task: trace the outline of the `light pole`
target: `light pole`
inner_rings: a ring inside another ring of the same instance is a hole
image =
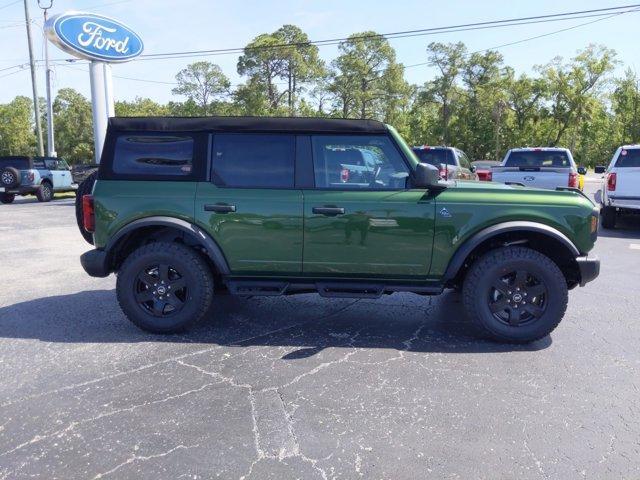
[[[26,25],[31,74],[33,99],[34,107],[36,132],[37,136],[38,153],[40,156],[44,156],[42,130],[40,116],[38,92],[36,78],[35,63],[33,53],[33,45],[31,33],[31,22],[28,5],[28,1],[24,0],[25,19]]]
[[[46,81],[47,118],[47,155],[51,157],[56,157],[54,127],[52,89],[51,82],[52,72],[49,60],[49,43],[45,37],[44,41],[45,55]],[[48,15],[48,11],[52,6],[54,0],[49,0],[48,3],[44,0],[38,0],[38,5],[44,12],[44,23],[46,24]]]

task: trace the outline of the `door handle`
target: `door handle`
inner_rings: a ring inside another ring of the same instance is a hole
[[[320,214],[328,216],[335,216],[344,214],[345,212],[344,208],[340,207],[313,207],[311,211],[315,214]]]
[[[236,212],[236,206],[227,204],[204,204],[204,210],[207,211],[224,214],[229,213]]]

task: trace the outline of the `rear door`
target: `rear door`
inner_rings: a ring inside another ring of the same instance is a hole
[[[402,278],[428,275],[433,239],[435,200],[423,189],[408,189],[406,185],[410,170],[396,145],[386,135],[313,135],[312,140],[314,188],[304,189],[304,245],[303,268],[305,274],[319,276]],[[374,158],[358,176],[341,175],[342,163],[339,152],[361,151]]]
[[[610,193],[611,196],[620,197],[625,197],[629,200],[636,200],[640,201],[640,149],[636,148],[622,148],[619,153],[616,161],[612,170],[616,173],[616,187],[615,192]]]
[[[208,231],[222,249],[233,275],[249,275],[300,274],[302,270],[303,226],[303,209],[302,191],[295,187],[295,136],[282,134],[237,133],[222,133],[212,135],[209,159],[210,171],[207,181],[198,183],[195,206],[195,216],[197,223]]]

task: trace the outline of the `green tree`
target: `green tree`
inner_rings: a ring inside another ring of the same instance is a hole
[[[229,95],[230,83],[218,65],[207,61],[201,61],[190,64],[176,75],[176,80],[179,85],[171,90],[173,94],[184,96],[197,105],[199,109],[198,114],[206,116],[212,114],[217,110],[213,102],[225,99]]]
[[[612,96],[613,110],[616,116],[620,131],[619,134],[620,138],[619,143],[624,144],[635,144],[640,143],[640,81],[633,70],[627,69],[624,78],[616,80]]]
[[[64,88],[59,90],[53,104],[54,120],[54,125],[56,136],[56,148],[58,156],[63,158],[71,163],[92,163],[94,156],[94,149],[91,104],[83,95],[71,88]]]
[[[426,89],[432,98],[440,103],[441,113],[441,141],[447,145],[450,141],[449,125],[452,114],[452,107],[458,95],[457,81],[461,71],[465,64],[466,48],[463,43],[459,42],[455,44],[444,44],[436,42],[431,42],[427,48],[427,54],[429,65],[436,68],[439,73],[434,80],[430,82],[426,85]]]
[[[31,155],[36,153],[35,149],[36,141],[33,122],[33,102],[27,97],[21,96],[17,96],[10,103],[0,105],[0,155]]]
[[[160,104],[148,98],[137,97],[132,101],[119,101],[115,102],[115,112],[116,116],[126,116],[130,117],[143,116],[161,116],[166,115],[170,112],[168,106]]]
[[[334,104],[343,117],[388,119],[394,113],[396,108],[403,108],[408,106],[411,89],[404,79],[404,67],[396,61],[396,55],[388,40],[375,32],[369,31],[353,35],[339,44],[340,56],[333,61],[329,90],[334,94]]]
[[[269,109],[274,113],[281,111],[285,101],[289,116],[296,114],[296,104],[301,94],[306,90],[308,85],[322,78],[326,74],[324,64],[318,54],[318,47],[309,43],[309,38],[300,28],[294,25],[285,25],[273,33],[260,35],[254,39],[245,47],[243,55],[238,59],[237,70],[239,75],[248,76],[249,80],[242,88],[239,97],[249,104],[262,103],[262,98],[266,97]],[[286,88],[278,89],[279,80]]]

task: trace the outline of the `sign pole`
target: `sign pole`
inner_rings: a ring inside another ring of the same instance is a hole
[[[92,102],[93,124],[95,159],[96,164],[100,164],[100,159],[104,145],[106,134],[108,115],[108,111],[104,89],[105,85],[105,79],[103,62],[90,61],[90,78]]]
[[[31,22],[28,5],[28,1],[24,0],[25,19],[27,35],[29,56],[30,64],[32,87],[34,109],[36,133],[37,137],[38,154],[44,157],[43,139],[40,116],[39,99],[36,78],[36,71],[35,62],[33,54],[33,45],[31,33]]]
[[[112,70],[111,65],[107,63],[103,63],[104,73],[104,87],[105,101],[107,113],[108,118],[115,116],[113,89]]]

